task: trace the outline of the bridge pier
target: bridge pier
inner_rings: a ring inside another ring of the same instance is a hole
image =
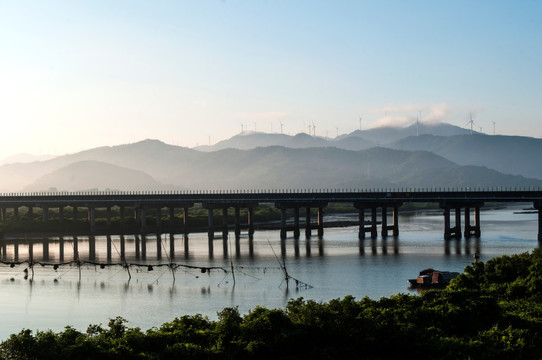
[[[124,232],[125,224],[125,208],[124,206],[120,206],[119,209],[119,224],[121,236]]]
[[[59,206],[59,223],[62,224],[64,223],[64,206]]]
[[[294,239],[299,239],[300,235],[300,224],[299,219],[300,215],[299,211],[299,207],[294,207]]]
[[[470,208],[466,207],[464,210],[464,222],[465,220],[464,234],[465,238],[469,238],[473,236],[478,238],[481,234],[480,225],[480,207],[474,207],[474,223],[475,224],[471,225],[470,220],[471,220],[470,213]]]
[[[162,225],[161,216],[161,207],[159,206],[157,206],[156,211],[156,235],[158,236],[161,232]]]
[[[286,239],[287,235],[286,220],[286,208],[280,208],[281,216],[281,225],[280,236],[281,240]]]
[[[234,209],[234,220],[235,227],[234,229],[236,241],[240,236],[241,231],[240,224],[240,210],[239,206],[235,206]]]
[[[145,207],[141,207],[138,212],[139,217],[140,221],[140,233],[142,234],[146,234],[147,230],[146,217],[146,209]]]
[[[213,253],[214,230],[213,221],[213,210],[210,206],[208,209],[208,240],[209,254],[212,255]]]
[[[228,241],[227,243],[228,237],[228,209],[229,208],[225,207],[222,210],[222,232],[223,252],[224,256],[227,256],[228,250]]]
[[[323,237],[324,231],[324,227],[323,220],[324,212],[323,207],[318,207],[318,212],[317,214],[318,220],[317,224],[318,228],[318,237],[321,238]]]
[[[381,223],[381,234],[383,238],[387,237],[389,231],[392,231],[393,236],[399,236],[399,207],[403,205],[402,201],[392,200],[387,201],[357,201],[353,203],[354,207],[358,209],[359,229],[358,236],[360,240],[364,240],[368,231],[371,235],[371,239],[376,239],[378,234],[377,227],[377,209],[382,208]],[[392,224],[388,226],[388,207],[393,207],[392,220]],[[366,210],[370,210],[371,214],[371,219],[369,223],[365,220]]]
[[[465,226],[465,238],[470,238],[471,236],[480,237],[481,233],[480,222],[480,209],[484,204],[483,202],[443,201],[439,204],[441,209],[443,209],[444,221],[444,239],[449,240],[453,238],[461,239],[462,235],[461,230],[461,209],[464,208]],[[452,209],[455,210],[455,226],[451,227],[450,215]],[[474,207],[474,224],[471,225],[470,220],[470,209]]]
[[[399,212],[398,209],[400,205],[393,205],[392,220],[392,224],[388,226],[388,215],[387,206],[382,206],[382,227],[381,234],[383,238],[388,237],[388,231],[392,231],[392,236],[396,237],[399,235],[398,216]]]
[[[186,205],[183,209],[183,232],[186,239],[187,242],[188,240],[188,232],[189,234],[188,223],[189,209]]]
[[[300,215],[299,210],[301,207],[305,207],[305,232],[306,238],[310,238],[312,234],[311,212],[311,208],[318,208],[317,223],[317,228],[318,236],[322,238],[324,231],[324,222],[323,218],[324,214],[324,209],[328,203],[323,201],[299,201],[291,200],[289,201],[281,201],[275,202],[275,207],[281,210],[281,224],[280,235],[281,239],[286,239],[288,230],[293,230],[294,239],[299,239],[300,231],[300,220],[299,222]],[[287,225],[286,213],[287,209],[293,209],[294,213],[294,224],[289,226]]]
[[[110,230],[111,230],[111,206],[107,206],[106,209],[106,219],[107,229]]]
[[[90,231],[91,233],[95,233],[96,228],[95,227],[95,208],[93,207],[89,207],[88,210],[88,218],[90,226]]]
[[[305,221],[305,234],[306,238],[310,238],[312,234],[311,224],[311,209],[308,205],[306,208],[305,214],[306,212]]]
[[[538,212],[538,240],[541,241],[542,241],[542,200],[537,200],[539,201],[535,201],[533,205],[536,210],[537,208]]]
[[[48,214],[49,210],[47,206],[43,206],[42,209],[42,222],[46,223],[48,220]]]

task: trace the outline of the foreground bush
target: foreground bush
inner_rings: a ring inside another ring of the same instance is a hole
[[[351,296],[322,303],[300,298],[290,301],[285,310],[257,307],[245,315],[240,315],[236,308],[226,308],[219,313],[217,322],[200,315],[184,316],[147,331],[128,327],[122,318],[111,319],[105,328],[100,325],[91,325],[84,333],[67,326],[62,332],[21,330],[0,344],[0,356],[5,359],[342,359],[350,358],[381,359],[411,358],[424,359],[535,359],[542,358],[542,251],[536,249],[531,253],[501,257],[470,266],[444,290],[427,291],[419,296],[400,294],[378,300],[366,298],[357,301]]]

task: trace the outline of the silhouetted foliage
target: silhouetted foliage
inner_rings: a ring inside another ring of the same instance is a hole
[[[541,299],[542,271],[542,251],[537,249],[530,253],[494,258],[485,263],[478,262],[470,266],[445,289],[424,291],[421,295],[399,294],[378,300],[367,298],[357,300],[350,296],[323,303],[301,298],[290,300],[285,309],[269,309],[259,306],[242,316],[236,308],[226,308],[218,313],[218,320],[214,321],[200,315],[179,317],[158,327],[144,331],[126,326],[126,320],[120,317],[110,320],[106,329],[99,325],[90,325],[85,333],[68,326],[62,332],[21,330],[0,344],[0,356],[4,359],[340,359],[348,358],[389,359],[408,357],[420,359],[539,359],[542,355],[542,304]]]

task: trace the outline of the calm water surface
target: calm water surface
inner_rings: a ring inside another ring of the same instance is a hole
[[[33,279],[31,270],[26,280],[24,270],[29,265],[0,265],[0,312],[2,317],[1,340],[23,328],[58,331],[69,325],[84,331],[89,324],[107,324],[109,318],[121,316],[129,321],[129,326],[147,329],[182,315],[201,313],[214,319],[218,310],[236,305],[243,314],[257,305],[282,309],[291,298],[301,297],[322,301],[352,295],[359,299],[365,296],[376,299],[400,292],[410,293],[405,279],[415,277],[420,270],[429,267],[452,271],[461,271],[471,263],[475,252],[480,254],[480,260],[485,261],[496,256],[530,251],[539,246],[537,239],[537,214],[517,214],[524,206],[501,209],[483,210],[481,215],[482,235],[480,239],[443,241],[443,217],[436,212],[400,217],[400,237],[394,238],[358,241],[356,227],[326,229],[322,240],[314,236],[309,240],[288,238],[282,246],[278,231],[256,232],[251,252],[247,236],[241,236],[239,252],[235,248],[235,239],[230,234],[228,254],[224,254],[222,238],[215,239],[213,257],[209,258],[206,234],[190,234],[189,252],[185,254],[183,236],[175,238],[175,258],[170,257],[169,239],[148,236],[146,243],[146,259],[135,255],[135,236],[126,236],[126,259],[131,264],[165,264],[169,262],[199,267],[222,267],[229,271],[213,270],[204,273],[198,268],[178,268],[173,274],[167,266],[156,267],[150,272],[146,266],[131,266],[128,271],[121,266],[107,266],[103,269],[93,265],[64,265],[55,270],[50,266],[35,265]],[[112,237],[111,260],[107,259],[106,237],[96,237],[96,263],[120,263],[120,237]],[[49,245],[47,261],[43,260],[44,250],[40,242],[32,246],[33,258],[41,262],[60,263],[59,242],[55,241]],[[278,259],[282,259],[290,276],[313,287],[297,287],[292,279],[287,287]],[[74,259],[74,241],[70,238],[64,238],[64,262]],[[79,238],[77,244],[80,260],[88,259],[89,247],[88,238]],[[23,239],[18,250],[19,261],[28,258],[29,243]],[[13,245],[8,246],[4,260],[12,261],[15,256]],[[235,282],[230,270],[233,263]]]

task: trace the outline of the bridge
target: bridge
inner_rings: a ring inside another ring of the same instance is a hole
[[[372,238],[377,238],[379,222],[382,237],[399,235],[398,215],[401,206],[407,202],[436,203],[443,210],[445,239],[481,236],[480,210],[487,202],[510,203],[529,203],[538,211],[538,239],[542,241],[542,188],[492,188],[488,189],[466,188],[453,189],[443,188],[421,189],[379,189],[359,190],[349,189],[259,190],[239,191],[235,190],[179,191],[117,191],[95,192],[52,192],[8,193],[0,194],[0,221],[23,222],[22,216],[32,217],[36,208],[44,225],[50,221],[49,216],[51,209],[56,209],[58,222],[63,225],[68,210],[72,214],[71,218],[77,220],[82,210],[88,218],[88,234],[97,233],[96,214],[98,210],[105,212],[105,228],[109,231],[111,227],[112,207],[119,213],[119,231],[122,235],[126,229],[127,218],[136,225],[138,233],[145,234],[152,228],[157,233],[181,233],[188,235],[191,229],[189,210],[196,206],[206,210],[208,214],[207,229],[210,249],[212,249],[216,229],[222,232],[223,239],[227,238],[229,229],[233,228],[237,238],[244,229],[251,236],[254,232],[254,210],[259,204],[270,203],[281,212],[280,230],[281,238],[286,239],[288,231],[292,231],[295,239],[299,237],[303,225],[306,237],[310,237],[313,229],[317,230],[318,236],[322,236],[324,231],[324,209],[330,203],[349,203],[359,215],[359,238],[363,240],[368,232]],[[223,211],[221,224],[215,224],[214,210]],[[228,211],[233,207],[235,214],[233,227],[228,223]],[[182,224],[175,224],[175,211],[182,211]],[[151,227],[148,218],[153,212],[156,223]],[[304,222],[300,221],[300,209],[305,209]],[[164,208],[169,219],[165,224],[162,219]],[[241,209],[245,209],[247,216],[246,221],[241,218]],[[311,219],[312,209],[316,209],[316,222]],[[287,212],[293,215],[293,221],[288,219]],[[462,229],[461,219],[462,211],[464,220]]]

